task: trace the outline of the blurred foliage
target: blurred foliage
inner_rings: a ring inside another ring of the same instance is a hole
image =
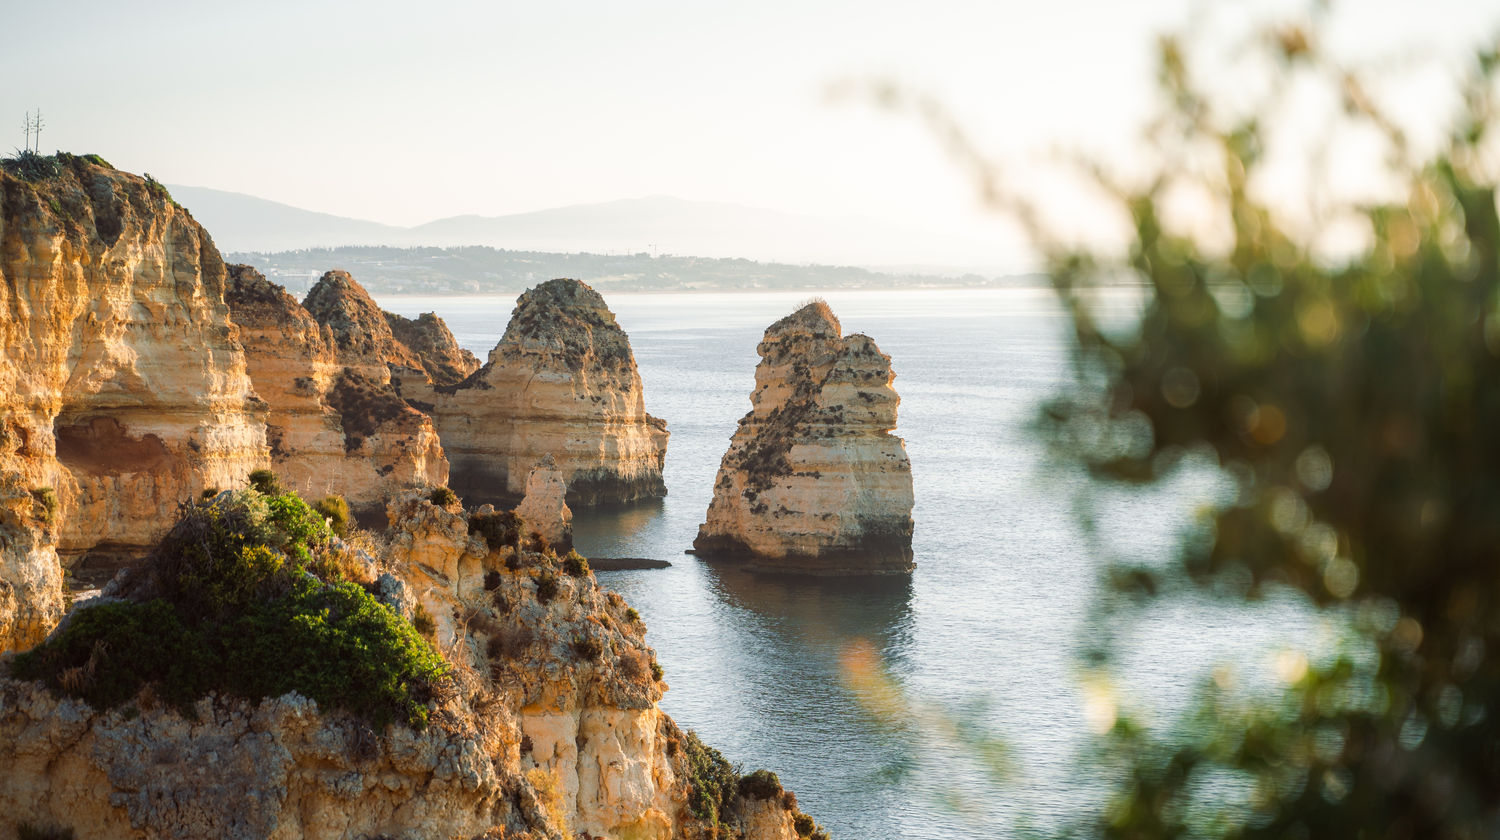
[[[1203,538],[1184,545],[1179,565],[1110,569],[1109,579],[1132,594],[1114,605],[1125,612],[1172,596],[1177,580],[1232,602],[1291,589],[1348,631],[1343,653],[1287,654],[1277,668],[1285,691],[1252,695],[1223,680],[1207,684],[1195,709],[1169,729],[1150,729],[1109,705],[1099,757],[1117,785],[1101,816],[1072,829],[1075,835],[1117,838],[1246,837],[1475,838],[1500,833],[1500,637],[1500,234],[1495,191],[1496,51],[1482,51],[1462,85],[1459,114],[1440,152],[1421,162],[1397,121],[1384,114],[1362,79],[1324,54],[1315,27],[1275,29],[1258,42],[1273,77],[1268,100],[1249,110],[1223,108],[1195,85],[1182,44],[1163,40],[1160,78],[1167,109],[1151,135],[1165,163],[1143,186],[1125,186],[1098,172],[1099,182],[1134,224],[1124,262],[1050,239],[1028,207],[1017,205],[1047,250],[1051,276],[1075,326],[1077,384],[1047,409],[1047,427],[1056,450],[1115,480],[1144,483],[1161,479],[1189,455],[1208,457],[1233,479],[1234,494],[1207,514]],[[1310,79],[1335,91],[1346,121],[1381,139],[1387,170],[1371,176],[1401,183],[1402,200],[1337,209],[1364,230],[1363,245],[1334,260],[1314,249],[1308,231],[1289,221],[1284,207],[1257,196],[1277,96]],[[1147,289],[1142,319],[1127,335],[1104,330],[1090,305],[1092,290],[1135,278]],[[1202,213],[1227,222],[1229,241],[1215,244],[1169,223],[1172,196],[1186,190],[1204,198]],[[1111,651],[1105,642],[1094,665],[1107,672]],[[1182,162],[1216,160],[1206,171]]]
[[[1056,454],[1107,480],[1140,487],[1169,477],[1184,464],[1213,463],[1232,486],[1180,546],[1179,562],[1109,565],[1090,634],[1084,682],[1085,719],[1102,736],[1082,772],[1101,772],[1112,788],[1106,803],[1061,831],[1069,836],[1115,838],[1471,838],[1500,836],[1500,508],[1500,224],[1495,189],[1500,160],[1496,47],[1479,50],[1457,85],[1455,116],[1436,150],[1426,154],[1376,97],[1368,73],[1340,65],[1319,44],[1328,4],[1315,3],[1309,23],[1262,30],[1239,55],[1253,76],[1209,92],[1195,78],[1196,57],[1181,38],[1160,41],[1160,114],[1147,131],[1155,170],[1128,180],[1086,162],[1087,179],[1130,224],[1125,255],[1066,242],[1037,203],[1010,190],[1004,168],[985,157],[937,99],[886,81],[867,86],[876,103],[916,113],[972,177],[984,202],[1016,218],[1040,248],[1074,331],[1074,382],[1044,410],[1043,428]],[[1338,632],[1333,649],[1280,654],[1273,685],[1239,685],[1226,668],[1205,682],[1191,710],[1171,723],[1137,718],[1114,691],[1115,630],[1176,597],[1235,605],[1292,592]],[[1325,164],[1355,134],[1383,152],[1364,186],[1394,185],[1393,199],[1362,203],[1329,197]],[[1339,128],[1292,151],[1309,157],[1295,205],[1266,195],[1284,171],[1267,173],[1288,135]],[[845,672],[874,684],[860,693],[877,713],[914,717],[916,705],[882,683],[874,665],[856,663]],[[1097,304],[1104,289],[1141,288],[1141,319],[1123,332]],[[1312,86],[1339,109],[1329,126],[1313,127],[1294,102]],[[1337,228],[1357,232],[1334,250],[1326,237]]]

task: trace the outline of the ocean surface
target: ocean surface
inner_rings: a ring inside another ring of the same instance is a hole
[[[1154,709],[1146,720],[1160,725],[1189,701],[1212,667],[1225,663],[1264,679],[1276,652],[1328,632],[1291,596],[1248,606],[1185,598],[1129,622],[1092,620],[1098,570],[1108,558],[1168,562],[1204,507],[1224,495],[1226,482],[1207,464],[1149,491],[1103,487],[1050,455],[1034,427],[1040,405],[1070,377],[1066,320],[1048,289],[823,292],[847,332],[866,332],[892,357],[901,404],[897,434],[905,439],[915,482],[915,572],[909,579],[833,580],[755,575],[686,555],[709,503],[715,472],[739,418],[748,411],[758,341],[767,326],[809,298],[808,293],[612,295],[601,288],[631,342],[645,386],[647,410],[669,422],[665,500],[621,508],[575,511],[575,543],[584,555],[646,557],[671,561],[671,569],[597,574],[640,611],[670,686],[661,706],[746,771],[769,767],[797,794],[800,806],[841,839],[999,837],[1027,827],[1046,829],[1083,817],[1096,807],[1106,782],[1089,753],[1091,728],[1108,724],[1112,709]],[[434,310],[482,361],[503,333],[515,300],[508,296],[381,297],[381,306],[408,316]],[[1105,631],[1120,638],[1116,680],[1108,691],[1086,675],[1084,653]],[[1115,318],[1129,321],[1134,298],[1126,292],[1103,299]]]

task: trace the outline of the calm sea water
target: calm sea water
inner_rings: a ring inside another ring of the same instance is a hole
[[[915,572],[909,580],[831,580],[760,576],[685,556],[708,505],[715,472],[738,419],[748,410],[758,342],[765,328],[809,297],[806,293],[608,295],[607,300],[630,339],[645,384],[647,409],[670,423],[666,500],[619,509],[575,511],[575,542],[585,555],[650,557],[672,561],[671,569],[598,574],[640,611],[671,687],[661,706],[746,770],[771,767],[836,839],[1002,836],[1019,826],[1050,826],[1085,815],[1102,790],[1086,754],[1089,730],[1080,656],[1099,626],[1088,622],[1101,557],[1168,558],[1197,511],[1223,489],[1209,469],[1193,470],[1156,491],[1130,493],[1094,488],[1076,470],[1053,463],[1032,428],[1040,404],[1069,376],[1065,319],[1046,289],[824,293],[847,332],[865,332],[892,358],[901,401],[898,434],[905,439],[915,480]],[[1131,627],[1110,627],[1124,639],[1119,701],[1180,709],[1212,664],[1228,661],[1260,669],[1272,651],[1316,633],[1307,609],[1275,599],[1253,609],[1191,600],[1149,613]],[[505,329],[514,297],[388,297],[381,306],[409,316],[435,310],[463,344],[483,360]],[[873,649],[914,712],[883,722],[855,688],[844,665],[850,652]],[[1000,738],[1009,752],[1009,774],[997,780],[974,745],[981,738]],[[1124,317],[1132,306],[1126,295],[1109,303]],[[1096,517],[1093,533],[1078,524],[1085,509]]]

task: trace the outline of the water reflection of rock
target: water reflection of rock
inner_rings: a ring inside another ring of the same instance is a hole
[[[671,544],[658,536],[663,524],[664,499],[652,498],[630,503],[599,506],[575,511],[573,522],[573,542],[584,554],[605,557],[639,557],[672,561],[677,557],[663,556],[659,546]]]
[[[751,572],[727,563],[704,563],[706,578],[714,592],[733,608],[754,614],[757,628],[780,636],[782,642],[800,647],[816,658],[836,658],[843,649],[852,643],[869,642],[887,661],[900,660],[908,645],[912,624],[912,580],[907,576],[843,578],[779,575]]]

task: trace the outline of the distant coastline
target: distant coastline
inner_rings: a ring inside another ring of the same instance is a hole
[[[852,266],[764,262],[740,258],[710,258],[672,255],[567,253],[499,249],[487,246],[441,247],[345,246],[273,252],[247,251],[225,253],[226,261],[251,265],[295,294],[305,292],[323,272],[335,268],[353,273],[372,294],[514,294],[548,279],[571,276],[607,292],[749,292],[854,289],[911,289],[1000,288],[1047,284],[1042,274],[989,275],[932,271],[880,271]]]

